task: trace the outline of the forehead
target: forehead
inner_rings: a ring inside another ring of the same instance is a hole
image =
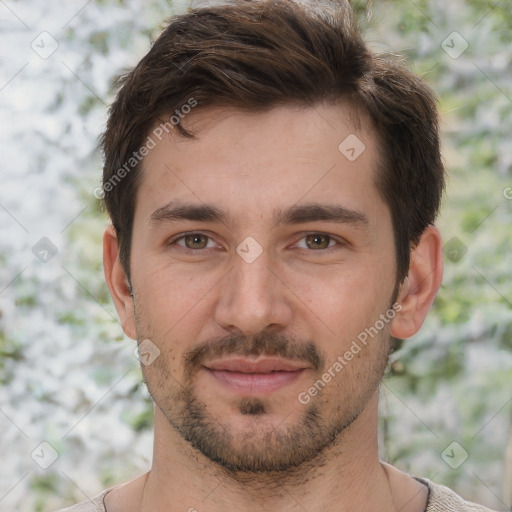
[[[201,203],[217,203],[236,209],[239,217],[257,211],[263,216],[266,210],[271,216],[277,207],[290,206],[304,200],[308,202],[343,202],[345,207],[355,209],[363,203],[379,199],[374,181],[377,153],[375,138],[368,126],[347,106],[330,104],[311,107],[287,106],[257,113],[215,107],[190,112],[182,121],[185,128],[196,135],[193,139],[182,137],[175,128],[159,140],[153,134],[156,144],[142,162],[142,177],[137,195],[136,215],[142,214],[147,218],[157,209],[173,200]]]

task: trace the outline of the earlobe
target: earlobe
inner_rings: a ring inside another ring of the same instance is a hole
[[[105,230],[103,237],[103,262],[106,281],[120,320],[121,324],[126,335],[133,339],[136,339],[136,335],[133,298],[131,288],[125,272],[119,258],[119,246],[116,232],[113,226],[108,226]]]
[[[403,339],[411,337],[419,331],[430,309],[442,282],[443,270],[442,240],[439,230],[434,226],[429,226],[423,233],[418,244],[411,252],[411,258],[409,272],[400,289],[397,301],[403,307],[394,319],[391,331],[392,336]]]

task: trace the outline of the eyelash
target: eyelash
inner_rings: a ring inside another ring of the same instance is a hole
[[[326,233],[320,232],[310,232],[303,235],[299,240],[299,242],[305,239],[306,237],[315,235],[324,236],[329,238],[329,244],[327,248],[323,249],[313,250],[315,249],[309,249],[306,247],[298,248],[312,252],[324,253],[332,249],[337,246],[345,246],[346,242],[337,238],[332,235]],[[209,242],[213,240],[210,236],[204,233],[203,232],[190,232],[184,233],[174,238],[169,241],[169,246],[178,245],[181,249],[190,254],[198,254],[212,248],[207,247],[202,249],[191,249],[181,245],[177,244],[178,241],[183,240],[188,236],[199,235],[205,236]],[[331,246],[331,242],[335,242],[335,245]]]

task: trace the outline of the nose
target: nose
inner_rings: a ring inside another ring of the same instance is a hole
[[[216,305],[215,316],[216,323],[227,331],[245,335],[249,337],[254,336],[266,329],[270,329],[279,331],[285,328],[291,323],[293,310],[291,302],[293,295],[284,282],[273,268],[265,251],[254,261],[249,263],[237,255],[234,256],[234,266],[222,282],[219,298]]]

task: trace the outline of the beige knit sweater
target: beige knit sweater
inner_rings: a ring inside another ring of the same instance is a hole
[[[429,487],[429,494],[427,506],[425,512],[494,512],[487,508],[464,500],[458,495],[450,489],[444,486],[436,484],[427,479],[421,478],[417,479]],[[107,512],[103,503],[103,499],[110,489],[107,489],[93,499],[78,504],[58,511],[56,512]]]

